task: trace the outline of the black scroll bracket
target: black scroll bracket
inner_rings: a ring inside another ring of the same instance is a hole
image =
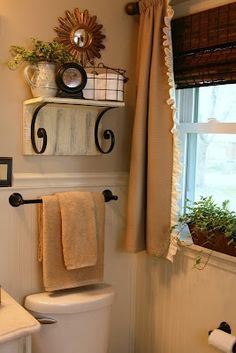
[[[37,149],[35,138],[35,129],[36,119],[39,112],[45,105],[49,104],[49,102],[45,102],[41,104],[35,109],[35,110],[33,114],[31,125],[31,140],[33,149],[36,154],[41,154],[45,152],[47,145],[47,134],[45,129],[43,128],[39,128],[37,132],[37,137],[43,139],[42,142],[42,146],[40,150]]]
[[[12,207],[18,207],[22,205],[29,204],[31,204],[42,203],[42,199],[38,199],[24,200],[21,194],[19,193],[12,193],[9,198],[9,202]],[[104,201],[107,202],[111,201],[112,200],[117,200],[118,198],[118,196],[114,195],[113,194],[111,190],[107,189],[102,192],[102,193],[104,197]]]
[[[110,138],[110,146],[105,152],[102,148],[99,142],[99,137],[98,139],[99,133],[99,126],[100,122],[103,117],[104,114],[109,110],[116,107],[107,107],[99,114],[96,121],[95,126],[94,134],[95,142],[97,148],[101,153],[106,154],[110,153],[113,149],[115,144],[115,137],[113,131],[109,129],[104,130],[103,134],[103,138],[106,140],[109,140]]]
[[[37,136],[38,138],[42,138],[42,146],[40,150],[38,149],[36,145],[35,134],[35,129],[36,121],[38,114],[42,108],[46,106],[48,104],[55,104],[52,102],[45,102],[41,104],[35,109],[35,110],[33,114],[31,125],[31,140],[33,149],[36,154],[42,154],[45,152],[47,145],[47,134],[45,129],[40,127],[37,131]],[[104,114],[109,110],[116,107],[106,107],[105,109],[100,112],[95,123],[94,134],[95,144],[97,148],[101,153],[106,154],[110,153],[113,150],[115,142],[115,137],[113,131],[109,129],[106,129],[103,133],[103,138],[106,140],[110,140],[110,145],[109,147],[105,152],[102,148],[99,142],[99,126],[100,122],[103,117]]]

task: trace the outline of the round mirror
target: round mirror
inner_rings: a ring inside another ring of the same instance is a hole
[[[72,56],[77,60],[84,66],[87,62],[91,62],[95,57],[100,58],[100,50],[106,47],[101,43],[106,36],[102,34],[101,30],[103,26],[96,22],[97,16],[89,16],[88,10],[81,12],[77,7],[73,13],[69,11],[64,12],[66,14],[65,18],[59,17],[59,27],[54,28],[57,34],[56,40],[61,43],[65,45]]]
[[[74,45],[78,47],[79,48],[87,48],[92,42],[92,34],[84,29],[85,28],[81,28],[76,30],[75,30],[72,37]]]

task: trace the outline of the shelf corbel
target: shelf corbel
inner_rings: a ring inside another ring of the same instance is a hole
[[[42,146],[40,150],[37,149],[35,138],[35,127],[37,116],[41,109],[48,104],[50,103],[46,102],[43,102],[45,103],[40,104],[35,110],[33,114],[31,125],[31,141],[33,149],[36,154],[42,154],[45,152],[47,145],[47,134],[45,129],[43,128],[39,128],[37,132],[37,136],[38,138],[42,138]]]
[[[94,135],[95,140],[95,144],[97,148],[101,153],[106,154],[110,153],[113,149],[115,144],[115,137],[113,131],[109,129],[104,130],[103,134],[103,138],[106,140],[109,140],[110,138],[110,147],[105,152],[102,148],[99,142],[98,136],[99,126],[101,120],[104,114],[109,110],[113,109],[115,107],[107,107],[99,114],[95,124]]]
[[[104,140],[110,140],[110,145],[107,150],[103,149],[99,141],[99,129],[100,123],[105,113],[110,110],[117,107],[123,107],[125,103],[121,102],[97,101],[93,101],[77,99],[58,98],[58,97],[49,98],[45,98],[39,97],[25,102],[26,105],[38,104],[32,114],[31,127],[31,142],[33,149],[36,154],[42,154],[46,151],[48,139],[46,130],[43,128],[38,128],[37,133],[35,132],[36,127],[36,123],[37,117],[39,113],[46,105],[50,104],[57,104],[77,106],[99,107],[104,108],[98,114],[95,122],[94,131],[94,138],[96,147],[99,152],[103,154],[108,154],[113,150],[115,143],[115,137],[113,131],[109,129],[104,130],[103,135]],[[41,149],[38,149],[36,142],[36,136],[40,139],[42,139],[42,145]]]

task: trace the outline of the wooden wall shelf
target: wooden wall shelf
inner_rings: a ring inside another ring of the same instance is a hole
[[[76,99],[52,97],[39,97],[31,99],[25,101],[23,106],[24,130],[24,155],[37,155],[41,154],[50,155],[97,155],[101,153],[110,153],[114,147],[115,141],[114,133],[110,130],[102,131],[100,122],[104,114],[111,109],[125,106],[124,102],[87,100],[83,99]],[[99,141],[103,138],[110,141],[110,145],[107,150],[104,150]]]

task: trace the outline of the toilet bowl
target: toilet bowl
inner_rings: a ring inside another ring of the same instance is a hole
[[[41,329],[32,336],[32,353],[107,353],[109,333],[111,308],[114,296],[114,292],[111,285],[105,284],[99,284],[72,289],[54,292],[46,292],[34,294],[27,296],[25,300],[25,307],[32,315],[38,319],[41,324]]]

